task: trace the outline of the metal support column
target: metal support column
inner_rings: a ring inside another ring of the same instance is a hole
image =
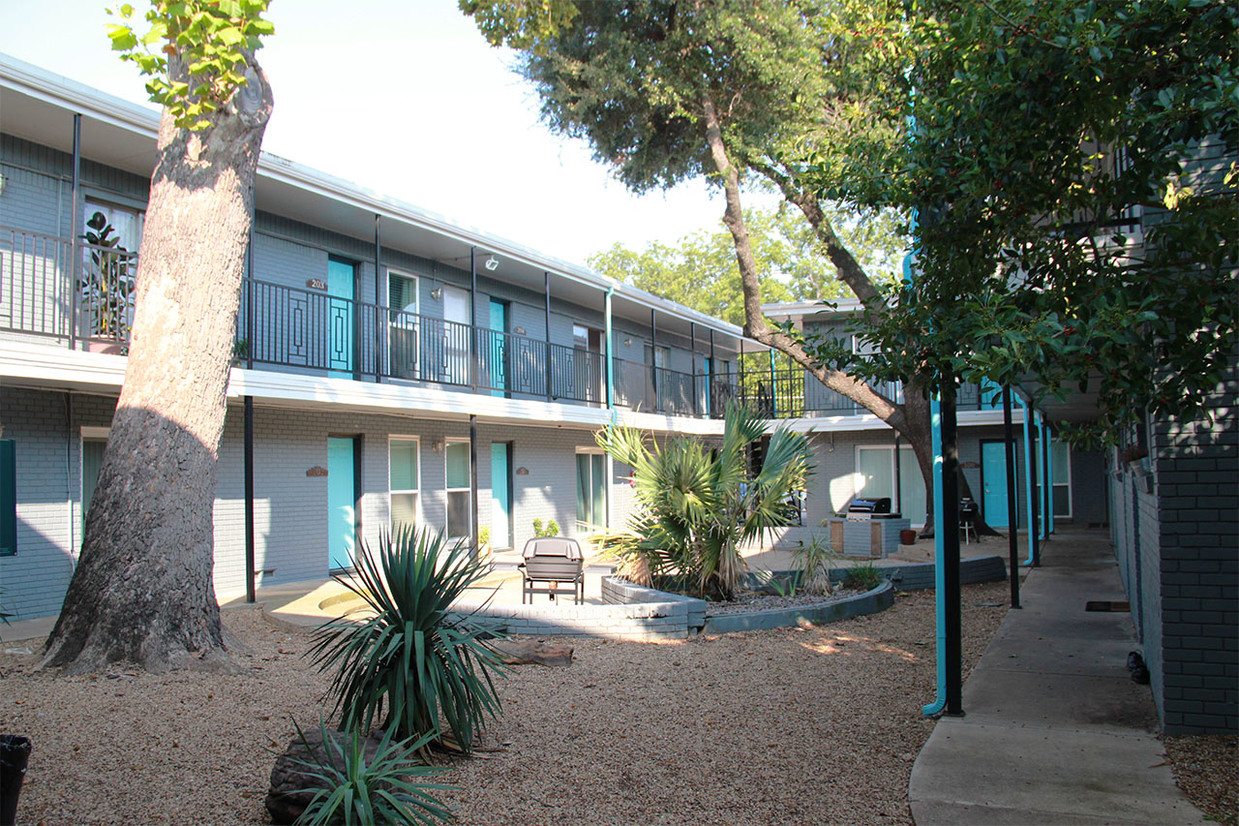
[[[614,395],[613,388],[614,384],[613,363],[613,328],[612,303],[614,288],[609,286],[605,294],[605,374],[606,390],[605,399],[607,409],[614,410]]]
[[[1041,536],[1040,516],[1042,499],[1041,494],[1040,451],[1038,427],[1034,426],[1031,430],[1033,442],[1031,450],[1034,461],[1030,461],[1030,487],[1033,505],[1031,510],[1030,535],[1029,545],[1030,549],[1029,564],[1035,567],[1040,566],[1041,558],[1040,540]],[[1033,418],[1037,415],[1035,411],[1031,411]]]
[[[470,269],[471,279],[469,303],[469,322],[467,326],[469,357],[469,378],[472,391],[476,394],[478,386],[478,352],[475,328],[476,322],[476,302],[477,282],[476,259],[476,247],[470,247]]]
[[[70,286],[70,310],[69,327],[70,349],[76,349],[79,329],[79,286],[81,282],[81,224],[78,207],[81,196],[81,178],[80,173],[81,151],[81,114],[75,114],[73,120],[72,195],[69,235],[71,240],[69,246],[69,268],[72,275],[72,282]]]
[[[255,576],[256,570],[254,498],[254,415],[253,397],[247,394],[244,398],[244,493],[246,592],[246,603],[256,602]]]
[[[772,347],[768,352],[769,356],[770,396],[770,406],[769,410],[770,414],[770,418],[778,418],[778,411],[776,387],[776,363],[775,352]]]
[[[941,405],[942,416],[943,488],[945,523],[936,527],[944,536],[943,549],[944,593],[939,597],[945,604],[946,715],[962,717],[962,637],[960,575],[959,520],[958,516],[959,498],[958,473],[959,469],[954,378],[948,374],[944,376]]]
[[[469,418],[470,475],[471,527],[471,554],[475,559],[478,553],[479,541],[478,498],[477,467],[477,419],[476,414],[471,414]]]
[[[375,349],[374,353],[375,383],[381,383],[384,372],[382,356],[383,352],[384,330],[387,322],[390,318],[390,314],[384,314],[382,310],[381,289],[381,260],[382,256],[381,235],[381,218],[380,214],[375,214],[374,255],[375,280],[374,287],[374,319],[375,323],[374,340]]]
[[[1023,414],[1026,508],[1028,516],[1028,555],[1024,563],[1031,566],[1037,564],[1039,560],[1036,532],[1036,516],[1037,510],[1035,465],[1032,441],[1032,422],[1033,412],[1030,405],[1021,398],[1019,400]]]
[[[690,321],[690,374],[691,410],[694,417],[699,416],[699,405],[698,392],[696,386],[697,381],[696,366],[696,346],[695,323]]]
[[[1002,400],[1004,423],[1004,447],[1008,516],[1009,569],[1010,582],[1011,608],[1020,609],[1018,545],[1017,537],[1018,523],[1018,500],[1016,488],[1015,449],[1011,392],[1009,387],[1003,387]]]
[[[553,397],[552,368],[551,321],[551,307],[549,271],[544,271],[545,320],[545,342],[546,346],[545,357],[545,395],[548,402],[552,401]]]

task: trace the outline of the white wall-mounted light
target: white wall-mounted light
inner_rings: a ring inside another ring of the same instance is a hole
[[[6,176],[0,173],[0,195],[3,195],[5,189],[8,181]]]
[[[430,446],[432,451],[437,454],[443,452],[444,446],[444,441],[440,438],[436,438],[431,441]]]
[[[441,301],[443,292],[441,287],[436,287],[431,290],[430,295],[432,299],[436,301]]]
[[[484,263],[485,268],[489,271],[494,271],[498,267],[499,263],[498,259],[493,254],[488,257]]]

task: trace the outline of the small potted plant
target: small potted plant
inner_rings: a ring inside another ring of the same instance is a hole
[[[80,237],[88,243],[89,261],[84,262],[84,271],[79,285],[82,304],[90,323],[89,338],[96,340],[94,350],[124,353],[128,341],[136,295],[135,262],[131,254],[120,242],[120,237],[102,212],[95,212],[87,222],[87,231]]]

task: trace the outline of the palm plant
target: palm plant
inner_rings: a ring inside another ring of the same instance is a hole
[[[752,412],[732,404],[726,412],[722,445],[713,449],[697,438],[675,437],[660,446],[633,428],[610,426],[597,434],[597,443],[614,459],[632,467],[639,508],[625,532],[607,534],[599,540],[599,547],[622,559],[627,572],[646,570],[651,574],[678,574],[687,578],[689,587],[705,597],[731,599],[747,568],[738,548],[760,537],[762,531],[791,524],[785,501],[790,493],[802,488],[811,469],[811,453],[806,436],[780,427],[771,434],[760,469],[752,471],[749,460],[752,446],[766,434],[765,422]]]
[[[338,674],[328,694],[336,697],[336,710],[341,712],[341,728],[368,730],[386,706],[384,727],[403,739],[433,732],[435,741],[443,745],[441,716],[458,747],[467,754],[487,717],[497,716],[500,705],[492,676],[506,667],[485,641],[495,629],[472,614],[461,614],[450,606],[464,590],[487,573],[487,567],[475,559],[461,541],[451,544],[437,531],[404,527],[379,539],[377,555],[361,542],[353,577],[336,576],[337,581],[361,598],[369,609],[361,622],[338,618],[318,627],[310,654],[320,668],[334,668]]]
[[[416,824],[431,824],[453,820],[452,812],[434,796],[434,792],[452,790],[453,786],[421,782],[418,778],[441,773],[443,769],[427,766],[417,755],[430,735],[411,741],[393,741],[390,731],[385,735],[374,754],[367,759],[364,737],[358,729],[350,729],[342,742],[331,736],[320,722],[322,750],[314,748],[298,725],[296,731],[311,758],[297,760],[301,767],[300,773],[313,779],[315,793],[296,822],[297,826],[325,826],[332,823],[357,824],[393,823]]]

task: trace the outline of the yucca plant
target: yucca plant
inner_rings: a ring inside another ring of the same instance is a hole
[[[476,560],[462,542],[450,543],[438,531],[405,527],[380,537],[377,553],[361,542],[354,576],[337,575],[335,579],[362,599],[368,608],[360,621],[337,618],[315,629],[315,644],[309,652],[318,667],[337,671],[332,690],[343,729],[369,730],[385,708],[383,728],[404,739],[431,733],[435,742],[444,744],[441,716],[459,749],[468,753],[487,716],[494,717],[501,709],[493,678],[506,667],[484,640],[494,632],[494,624],[450,607],[467,588],[487,573],[487,566]]]
[[[827,542],[815,536],[808,543],[802,543],[793,553],[793,559],[802,589],[805,593],[819,595],[831,595],[836,587],[830,577],[830,568],[836,561],[835,555]]]
[[[443,769],[426,765],[417,755],[431,735],[408,741],[393,741],[390,731],[383,737],[375,753],[367,760],[364,737],[358,729],[350,729],[342,742],[331,736],[320,721],[322,740],[321,756],[297,725],[297,733],[311,758],[295,760],[301,767],[300,773],[315,780],[314,795],[297,821],[295,826],[325,826],[332,823],[357,824],[433,824],[453,820],[452,812],[432,794],[437,791],[454,790],[454,786],[422,782],[419,778],[441,773]]]
[[[811,468],[811,453],[806,436],[779,427],[771,434],[760,470],[750,470],[750,447],[765,435],[765,422],[752,412],[733,404],[726,409],[723,442],[715,448],[694,437],[671,438],[662,445],[649,441],[641,431],[612,425],[599,432],[595,440],[614,459],[632,467],[639,508],[625,532],[606,535],[598,541],[599,547],[620,558],[628,570],[685,575],[699,595],[730,600],[748,568],[739,551],[741,544],[758,539],[764,530],[791,524],[785,501],[790,493],[803,487]]]

